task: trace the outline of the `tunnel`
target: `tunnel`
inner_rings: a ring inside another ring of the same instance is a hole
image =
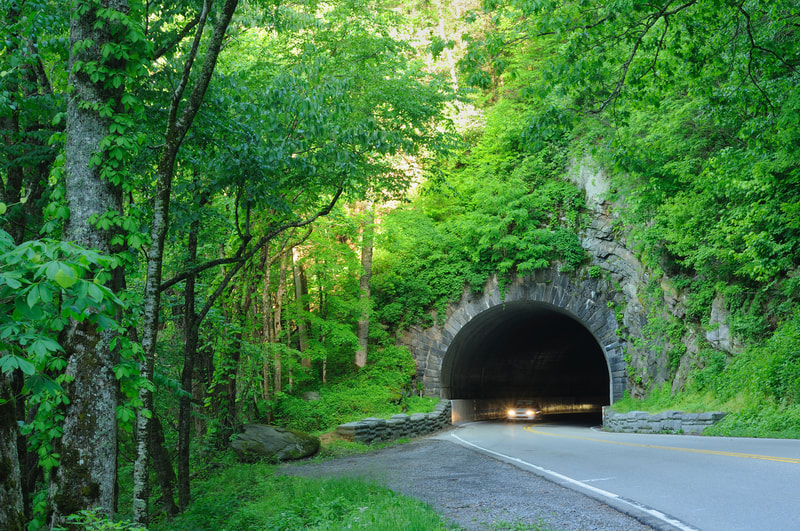
[[[442,361],[441,374],[441,396],[453,400],[454,409],[462,408],[471,419],[500,417],[512,403],[523,400],[537,402],[545,414],[556,413],[599,412],[603,406],[610,403],[610,369],[602,348],[592,333],[576,318],[564,309],[546,303],[533,301],[516,301],[494,306],[477,315],[462,327],[452,340]]]

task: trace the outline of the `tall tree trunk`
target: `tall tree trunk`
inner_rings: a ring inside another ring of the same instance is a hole
[[[447,58],[453,91],[458,92],[458,80],[455,67],[455,62],[451,51],[449,47],[445,47],[445,53]],[[437,0],[438,19],[439,35],[442,40],[446,42],[447,40],[447,36],[445,28],[444,13],[443,14],[442,0]]]
[[[237,331],[234,335],[234,350],[229,354],[230,366],[227,376],[227,381],[223,387],[224,399],[226,403],[223,425],[231,436],[238,427],[239,419],[237,403],[238,391],[238,378],[244,339],[244,330],[256,288],[256,283],[250,275],[243,291],[236,301],[232,318],[238,321]],[[222,439],[227,441],[228,436]]]
[[[308,293],[308,285],[305,273],[301,264],[298,263],[299,256],[297,246],[292,249],[292,264],[294,287],[298,316],[296,320],[298,330],[299,342],[299,349],[302,353],[306,354],[308,350],[308,338],[307,323],[304,316],[308,309],[308,304],[303,302],[304,298]],[[311,368],[311,358],[304,355],[301,359],[301,366]]]
[[[272,309],[271,288],[271,274],[270,245],[265,245],[262,255],[261,266],[263,273],[262,296],[262,341],[265,347],[262,369],[262,395],[265,400],[269,400],[271,396],[270,387],[271,375],[269,353],[267,346],[274,342],[275,335],[272,317],[273,313]]]
[[[66,375],[71,379],[64,389],[69,401],[64,413],[63,433],[57,448],[61,460],[49,492],[51,526],[64,525],[65,517],[82,509],[97,508],[111,517],[114,511],[117,467],[117,421],[118,385],[113,369],[118,360],[110,345],[112,334],[99,331],[88,319],[81,322],[70,321],[62,334],[62,344],[67,355]],[[73,5],[70,27],[69,81],[72,91],[67,104],[67,123],[65,153],[65,176],[66,196],[70,209],[70,216],[65,229],[65,239],[104,253],[111,253],[111,232],[97,228],[89,219],[111,211],[122,212],[121,189],[101,177],[101,166],[91,162],[91,157],[100,151],[100,143],[109,134],[111,119],[100,115],[97,109],[107,106],[118,109],[122,88],[108,89],[102,82],[93,82],[83,69],[77,72],[73,67],[77,61],[103,63],[102,48],[107,44],[114,44],[111,23],[98,17],[98,7],[94,2],[76,1]],[[127,13],[127,2],[123,0],[102,2],[110,11]],[[93,41],[91,46],[78,47],[78,42]]]
[[[169,455],[164,446],[165,442],[162,425],[158,416],[154,415],[152,419],[153,428],[151,431],[151,439],[150,443],[152,459],[162,493],[162,501],[166,515],[171,518],[177,514],[177,508],[175,504],[173,493],[173,487],[176,482],[176,478]]]
[[[22,486],[22,477],[17,444],[19,432],[17,420],[17,404],[15,396],[17,393],[13,385],[14,375],[0,372],[0,529],[11,531],[21,531],[26,530]]]
[[[145,355],[140,371],[142,377],[152,381],[159,319],[160,295],[165,237],[168,229],[171,191],[178,151],[202,103],[222,46],[225,34],[238,4],[238,0],[226,0],[217,16],[212,34],[205,44],[205,55],[189,97],[184,102],[184,92],[190,81],[194,60],[197,56],[210,5],[206,0],[192,47],[187,57],[183,75],[172,97],[164,142],[157,169],[156,190],[151,229],[151,245],[148,251],[143,303],[144,307],[142,347]],[[151,429],[149,419],[153,406],[152,392],[142,386],[140,393],[142,409],[137,416],[137,456],[134,468],[133,501],[133,518],[136,523],[146,524],[149,516],[149,498],[148,443]]]
[[[182,394],[179,400],[178,439],[177,461],[178,465],[178,507],[181,512],[185,511],[190,501],[190,448],[191,426],[191,403],[193,396],[193,381],[197,352],[199,331],[195,303],[195,293],[196,275],[191,275],[186,279],[184,306],[184,362],[181,377]],[[196,263],[197,257],[199,226],[199,218],[195,218],[190,225],[187,248],[187,261],[190,267]]]
[[[374,232],[374,215],[372,203],[365,205],[362,230],[361,253],[361,259],[362,273],[360,279],[360,293],[359,298],[361,313],[357,325],[357,335],[359,343],[359,347],[355,355],[355,365],[362,369],[366,364],[369,332],[369,320],[371,301],[371,293],[370,286],[372,271]]]
[[[274,338],[275,342],[280,341],[280,337],[282,330],[282,306],[286,291],[287,259],[285,253],[280,258],[280,266],[279,283],[276,295],[276,306],[273,315],[273,322]],[[273,389],[276,394],[282,392],[282,362],[280,350],[276,349],[274,354],[273,365],[274,376],[273,385]]]

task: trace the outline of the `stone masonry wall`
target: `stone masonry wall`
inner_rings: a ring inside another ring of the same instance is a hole
[[[458,303],[449,306],[444,324],[428,328],[412,327],[402,333],[399,343],[408,347],[416,361],[418,378],[423,382],[425,395],[448,397],[449,390],[443,388],[441,376],[443,363],[450,344],[462,328],[474,318],[489,309],[502,304],[521,301],[540,302],[563,310],[585,325],[597,340],[604,353],[609,367],[612,391],[612,402],[622,397],[627,377],[623,355],[623,342],[617,331],[620,325],[613,308],[624,303],[622,295],[608,279],[587,274],[573,274],[562,272],[555,266],[528,275],[517,277],[502,287],[496,277],[489,278],[481,293],[474,293],[467,287]]]
[[[426,435],[440,431],[451,424],[451,402],[447,400],[441,400],[430,413],[416,413],[411,415],[401,414],[393,415],[390,419],[372,418],[367,418],[360,421],[352,422],[338,426],[336,433],[341,437],[347,440],[367,443],[388,441]]]
[[[726,415],[722,412],[694,413],[696,414],[672,411],[655,414],[639,411],[624,413],[613,412],[604,407],[603,414],[603,429],[614,432],[639,433],[660,433],[700,435],[706,427],[716,424]]]

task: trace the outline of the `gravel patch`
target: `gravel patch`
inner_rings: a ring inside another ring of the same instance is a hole
[[[408,443],[376,450],[367,454],[315,462],[283,464],[280,473],[308,477],[345,476],[369,480],[401,493],[425,502],[453,523],[452,529],[476,530],[531,529],[614,531],[640,531],[654,528],[595,499],[555,483],[543,477],[446,440],[421,438]]]

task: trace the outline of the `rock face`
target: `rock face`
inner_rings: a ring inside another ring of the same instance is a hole
[[[627,243],[626,232],[619,222],[617,212],[625,206],[607,202],[605,195],[610,188],[607,173],[588,157],[574,162],[569,173],[570,180],[585,191],[587,207],[592,218],[581,236],[582,245],[589,255],[591,267],[599,268],[622,293],[625,299],[624,307],[620,309],[624,329],[625,355],[629,379],[626,387],[634,397],[644,395],[652,388],[670,384],[673,391],[683,389],[692,368],[702,367],[704,361],[700,354],[701,348],[705,345],[729,354],[741,351],[742,346],[733,335],[729,323],[730,316],[725,299],[721,293],[716,294],[705,326],[686,319],[687,295],[679,290],[667,275],[655,275],[640,261]],[[683,329],[680,339],[666,336],[662,327],[670,321],[679,322]]]
[[[244,431],[238,435],[231,445],[241,461],[251,463],[263,459],[274,461],[293,460],[311,456],[317,453],[320,447],[320,442],[319,438],[300,432],[272,426],[257,424],[249,424],[244,426]]]

